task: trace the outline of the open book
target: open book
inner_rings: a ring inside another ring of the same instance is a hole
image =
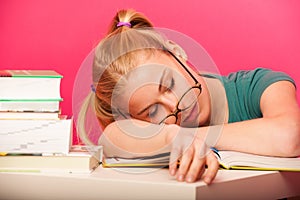
[[[220,151],[214,150],[219,161],[221,168],[226,169],[236,169],[259,170],[284,171],[300,171],[300,158],[286,158],[265,156],[261,156],[253,154],[244,153],[232,151]],[[143,157],[131,159],[121,158],[113,157],[115,158],[105,158],[102,163],[104,167],[164,167],[168,166],[170,153],[163,153],[155,156]]]
[[[169,165],[169,161],[170,153],[163,153],[152,156],[143,157],[131,158],[125,158],[115,157],[103,158],[102,165],[104,167],[165,167]]]
[[[238,169],[257,170],[261,170],[282,171],[300,171],[300,157],[290,158],[275,157],[267,156],[263,156],[252,154],[238,152],[230,151],[218,151],[217,153],[219,154],[218,158],[219,160],[220,166],[226,169]]]

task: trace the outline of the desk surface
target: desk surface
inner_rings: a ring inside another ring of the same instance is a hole
[[[194,183],[177,182],[174,178],[170,176],[167,169],[156,169],[146,173],[136,173],[130,173],[126,170],[122,169],[117,170],[108,168],[98,167],[95,171],[90,174],[67,174],[33,173],[0,173],[0,199],[40,199],[120,199],[211,199],[273,199],[277,199],[300,195],[300,173],[296,172],[251,171],[241,170],[219,170],[214,183],[208,186],[201,180]]]

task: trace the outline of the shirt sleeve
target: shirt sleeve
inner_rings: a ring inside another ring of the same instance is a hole
[[[251,116],[259,117],[263,116],[262,115],[260,107],[260,103],[261,97],[264,91],[271,85],[276,82],[281,81],[288,81],[292,82],[295,86],[296,88],[295,82],[290,76],[283,72],[273,71],[269,69],[259,68],[249,72],[248,77],[247,76],[249,83],[249,89],[248,93],[247,104],[249,107],[249,112]]]

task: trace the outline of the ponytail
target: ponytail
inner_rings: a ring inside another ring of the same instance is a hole
[[[90,92],[86,97],[83,102],[81,106],[80,110],[78,114],[78,118],[77,120],[76,127],[77,133],[79,137],[85,145],[91,145],[95,144],[90,140],[90,129],[87,128],[87,124],[86,123],[88,115],[89,115],[88,112],[90,108],[93,108],[95,96],[95,94],[94,92]]]
[[[115,16],[112,21],[109,29],[108,34],[114,33],[117,30],[119,32],[123,31],[129,28],[148,28],[153,27],[153,26],[149,19],[141,13],[137,12],[136,11],[132,9],[127,9],[129,10],[120,10]]]

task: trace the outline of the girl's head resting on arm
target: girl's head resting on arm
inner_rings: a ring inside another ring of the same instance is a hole
[[[115,121],[111,104],[112,98],[112,93],[117,91],[115,87],[120,78],[126,74],[145,59],[146,56],[151,56],[149,55],[158,50],[154,47],[161,48],[162,39],[146,28],[152,27],[151,22],[143,15],[133,10],[121,10],[115,16],[111,24],[107,35],[98,45],[95,51],[95,56],[93,66],[93,79],[96,90],[96,98],[95,107],[98,118],[101,124],[105,127],[112,122]],[[139,29],[136,32],[135,29]]]
[[[210,111],[209,100],[205,84],[201,77],[187,65],[185,52],[179,46],[174,43],[169,41],[152,27],[152,23],[143,15],[133,10],[122,10],[117,13],[113,20],[107,36],[100,42],[95,51],[93,67],[93,80],[95,88],[95,108],[98,119],[104,128],[117,119],[132,118],[138,119],[155,123],[174,123],[185,126],[198,126],[207,123]],[[177,104],[184,94],[185,97],[180,105],[193,104],[187,109],[183,109]],[[194,86],[198,85],[196,89],[192,89],[187,96],[184,93]],[[168,118],[164,118],[175,111],[179,113]],[[190,102],[192,103],[184,102],[188,99],[195,99]],[[199,108],[202,107],[200,115]]]

